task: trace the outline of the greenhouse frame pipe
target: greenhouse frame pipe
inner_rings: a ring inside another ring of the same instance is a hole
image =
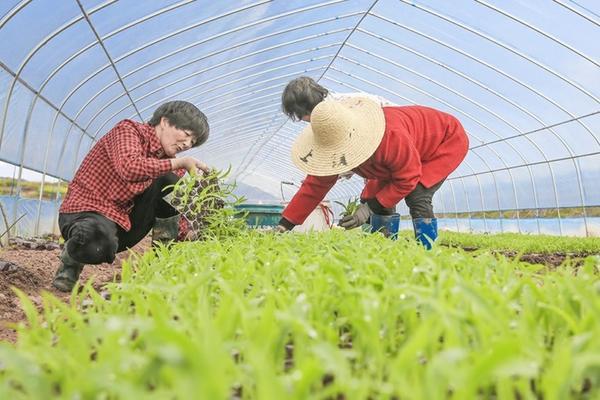
[[[297,76],[303,73],[315,72],[324,68],[324,66],[305,69],[277,76],[273,78],[264,79],[253,83],[218,95],[211,98],[204,99],[196,104],[202,104],[203,102],[207,102],[212,99],[231,94],[257,86],[262,87],[265,83],[275,81],[286,78]],[[191,96],[186,98],[188,102],[189,101],[195,103],[195,99],[203,95],[214,91],[230,85],[231,83],[227,82],[218,85],[206,90],[196,93]],[[274,87],[279,86],[280,87],[284,85],[284,82],[274,86]],[[236,83],[244,79],[239,79],[233,83]],[[259,89],[254,92],[260,91]]]
[[[204,146],[203,152],[197,152],[200,154],[208,152],[212,150],[216,151],[220,151],[224,153],[232,150],[236,150],[235,153],[237,154],[244,150],[240,149],[241,142],[242,143],[238,137],[229,137],[222,140],[217,143],[214,143],[210,146]],[[269,128],[262,125],[255,124],[248,127],[245,131],[245,138],[244,142],[248,142],[257,138],[263,134],[265,130]]]
[[[550,98],[537,90],[533,87],[504,71],[458,48],[429,35],[414,29],[399,24],[387,18],[376,14],[371,14],[374,16],[391,24],[432,41],[488,68],[505,77],[535,94],[551,104],[571,117],[575,117],[573,114]],[[365,30],[359,29],[359,31],[370,34],[371,36],[376,37],[391,44],[395,44],[402,48],[426,59],[432,60],[431,58],[421,55],[413,50],[408,48],[388,39]],[[436,64],[467,79],[465,75],[446,65],[436,61]],[[530,115],[533,115],[513,102],[509,102]],[[581,125],[593,136],[590,128],[583,124]],[[496,44],[494,40],[485,38]],[[595,97],[591,97],[595,100],[598,101]],[[502,98],[508,101],[504,96]],[[527,56],[523,56],[527,60]],[[599,141],[594,137],[597,142]]]
[[[329,64],[322,73],[320,77],[315,81],[319,82],[327,72],[350,38],[359,27],[360,25],[367,16],[370,15],[371,11],[375,6],[379,0],[374,0],[367,10],[364,13],[361,18],[357,22],[352,30],[347,36],[341,45],[336,54]]]
[[[435,38],[431,37],[413,29],[400,25],[393,21],[381,16],[373,14],[375,16],[392,24],[400,27],[418,35],[422,36],[454,51],[470,59],[487,67],[504,76],[534,93],[549,102],[568,115],[573,117],[572,114],[554,101],[518,79],[491,65],[465,52]],[[587,216],[585,210],[585,203],[582,186],[580,172],[576,164],[574,162],[578,182],[580,198],[582,201],[582,206],[584,210],[584,222],[587,233],[588,231]],[[551,130],[550,131],[563,145],[571,155],[575,155],[567,143],[561,137]],[[543,124],[545,124],[538,117],[502,96],[502,98],[514,105]],[[597,141],[597,140],[586,125],[580,122],[580,125]],[[450,71],[457,73],[457,71],[447,66],[437,63]],[[556,186],[555,180],[553,175],[553,185]],[[491,92],[496,93],[488,88],[485,89]],[[559,215],[559,225],[563,225],[561,224]],[[562,227],[560,229],[562,233]]]
[[[217,109],[216,112],[221,107],[227,104],[234,103],[235,100],[258,94],[258,93],[274,89],[278,89],[277,93],[281,94],[281,88],[285,84],[282,82],[270,86],[266,86],[256,90],[246,91],[244,92],[249,87],[244,87],[236,89],[207,98],[194,102],[199,108],[208,114],[211,113],[207,110]],[[230,95],[238,92],[242,92],[234,98],[229,98]],[[225,98],[225,100],[217,101],[214,100]],[[275,92],[269,92],[270,95]],[[202,104],[208,104],[205,106]]]
[[[505,137],[497,140],[489,141],[473,147],[471,148],[475,148],[484,147],[493,144],[505,141],[539,132],[553,128],[573,122],[574,122],[594,116],[600,114],[600,110],[582,115],[555,123],[548,125],[543,126],[532,130],[527,131],[521,134]]]
[[[243,7],[227,13],[216,16],[171,33],[171,34],[162,37],[151,43],[147,43],[135,49],[116,59],[116,63],[154,44],[183,32],[193,29],[206,23],[209,23],[230,15],[247,10],[256,6],[265,4],[273,0],[259,2],[249,6]],[[108,68],[108,64],[90,75],[78,84],[66,97],[61,104],[60,111],[73,94],[81,87],[95,76],[101,72]],[[75,118],[75,121],[82,111],[96,98],[108,88],[118,82],[114,81],[99,92],[94,96],[80,109]],[[274,19],[315,8],[322,6],[322,5],[315,7],[309,7],[282,14],[272,17]],[[150,18],[141,18],[129,24],[128,27],[134,26],[149,19]],[[124,29],[120,28],[103,37],[103,41]],[[179,51],[183,51],[196,45],[209,40],[202,40],[189,47],[185,47]],[[264,23],[272,18],[268,18],[256,22],[256,24]],[[150,65],[159,60],[158,59],[146,64],[146,66]],[[129,73],[123,76],[126,78],[133,73]],[[228,33],[236,31],[236,28],[227,32]],[[246,24],[244,27],[250,26],[252,24]],[[214,38],[223,35],[217,35],[212,37]],[[80,50],[79,54],[86,50]],[[140,68],[133,71],[138,71],[143,68]],[[90,46],[96,45],[93,42]],[[155,15],[151,13],[151,18]],[[306,27],[311,24],[305,24]],[[176,54],[176,52],[170,54]],[[324,4],[329,5],[330,3]]]
[[[496,172],[505,171],[509,169],[523,168],[527,165],[542,165],[547,163],[547,161],[539,161],[533,162],[527,164],[523,164],[502,168],[496,168],[492,170],[483,172],[479,172],[476,174],[483,174],[489,172]],[[600,155],[600,151],[596,151],[594,152],[586,153],[578,155],[574,157],[562,157],[549,160],[550,163],[553,163],[561,161],[572,161],[572,160],[591,156]],[[470,174],[460,176],[465,177],[471,176]]]
[[[492,10],[497,13],[502,15],[530,29],[565,48],[589,62],[593,64],[597,67],[600,67],[600,64],[595,61],[591,58],[585,54],[579,51],[563,41],[558,39],[545,31],[534,26],[509,13],[482,0],[474,0],[475,2],[480,4]]]
[[[316,81],[320,81],[321,79],[327,72],[341,51],[344,46],[362,22],[367,15],[369,15],[373,7],[377,4],[378,0],[374,0],[370,7],[365,11],[361,18],[357,22],[352,30],[341,44],[338,50],[324,70]],[[278,130],[276,130],[269,136],[257,150],[250,159],[244,168],[240,170],[238,174],[243,173],[246,168],[252,163],[254,159],[269,140],[277,134]],[[283,125],[279,128],[283,127]]]
[[[167,85],[174,85],[185,81],[195,76],[200,75],[208,71],[216,69],[220,67],[225,66],[237,61],[279,48],[305,41],[345,31],[348,28],[344,28],[321,34],[312,35],[279,44],[244,54],[240,56],[209,67],[171,82]],[[131,88],[132,92],[154,81],[158,78],[169,74],[180,69],[211,57],[218,54],[231,50],[237,46],[229,47],[225,50],[222,49],[171,68],[144,81],[139,83]],[[97,117],[100,114],[114,103],[123,97],[122,94],[110,100],[92,116],[86,127],[86,130]],[[296,55],[335,46],[336,42],[331,44],[320,46],[302,51],[292,54],[280,57],[279,59],[284,59]],[[250,65],[248,69],[255,67],[261,63]],[[267,64],[278,58],[276,58],[263,63]],[[155,93],[155,90],[149,94]]]
[[[0,18],[0,31],[4,26],[4,25],[24,8],[33,0],[24,0],[18,4],[13,7],[10,11],[9,10],[1,20]]]
[[[3,109],[3,115],[2,122],[0,126],[0,149],[2,146],[7,114],[8,109],[17,80],[20,80],[20,76],[24,69],[35,54],[51,40],[56,36],[63,32],[83,19],[83,17],[78,17],[66,23],[48,35],[31,50],[29,52],[18,68],[10,85],[7,94]],[[91,13],[95,13],[103,8],[108,4],[112,4],[108,2],[91,10]],[[110,0],[113,2],[117,0]],[[6,24],[6,21],[2,22]],[[33,92],[36,93],[35,89]]]
[[[458,220],[458,211],[457,213],[458,207],[456,199],[456,195],[454,189],[454,182],[450,181],[449,180],[449,185],[452,196],[454,203],[455,219],[456,225],[456,229],[460,234],[460,226]]]
[[[291,66],[301,64],[305,62],[297,62],[288,64],[275,68],[270,69],[259,73],[248,75],[232,81],[228,82],[227,85],[228,85],[247,79],[257,76],[263,75],[265,73],[284,68],[287,68]],[[182,93],[195,89],[195,88],[205,84],[222,78],[222,76],[197,84],[169,96],[168,98],[172,98],[178,96]],[[144,111],[160,103],[156,102],[141,110]],[[128,107],[125,107],[118,112],[113,115],[113,117],[123,111]],[[321,56],[312,60],[317,60],[322,58],[326,58],[329,56]],[[166,101],[166,98],[162,98],[160,102]],[[66,145],[66,141],[63,144],[63,150]],[[61,160],[59,158],[59,163]],[[63,151],[61,154],[65,152]]]
[[[125,74],[122,78],[126,78],[166,58],[215,39],[237,31],[250,26],[262,24],[270,20],[273,20],[316,8],[314,7],[306,7],[302,9],[284,13],[249,24],[226,31],[201,40],[153,60]],[[275,36],[283,33],[287,33],[323,23],[326,23],[354,16],[360,13],[351,13],[334,18],[330,18],[290,28],[266,35],[238,44],[240,46]],[[84,79],[68,94],[63,102],[63,106],[78,89],[94,77],[109,67],[104,66]],[[113,81],[96,93],[76,114],[75,119],[79,116],[88,105],[96,98],[118,81]],[[149,47],[155,43],[149,44],[147,43],[139,47],[120,57],[116,58],[117,63],[134,54]],[[164,40],[177,35],[181,31],[177,31],[161,39]],[[217,19],[227,16],[232,15],[232,13],[222,15],[215,19],[209,19],[208,22],[212,22]],[[180,68],[190,64],[180,64]],[[130,90],[136,90],[139,86],[136,86]],[[104,37],[107,38],[113,35],[112,33]],[[194,23],[193,27],[201,26]],[[222,51],[228,51],[232,49],[230,48]],[[248,8],[243,8],[243,12]],[[152,79],[157,79],[154,75]],[[259,3],[261,6],[264,2]]]
[[[250,129],[262,129],[265,127],[265,123],[273,120],[273,116],[271,113],[267,114],[263,117],[249,121],[244,124],[238,125],[233,128],[238,131],[246,131]],[[225,140],[240,139],[236,138],[224,137],[223,139],[215,140],[211,142],[207,142],[203,147],[203,149],[208,149],[213,147],[217,145],[228,144]]]
[[[600,99],[593,95],[583,88],[577,83],[572,81],[563,75],[555,71],[548,66],[523,53],[517,49],[511,46],[491,37],[483,32],[471,27],[448,16],[442,14],[432,9],[410,2],[407,0],[397,0],[402,2],[450,23],[491,42],[496,45],[514,54],[535,65],[558,78],[562,80],[566,83],[575,88],[597,102],[600,102]],[[560,45],[562,43],[556,42]]]
[[[263,140],[262,134],[253,144],[240,163],[240,167],[236,169],[236,172],[232,179],[237,179],[239,176],[241,180],[244,178],[240,177],[247,167],[251,162],[252,158],[246,162],[247,157],[251,153],[252,149],[256,146],[258,142],[262,140],[262,143],[254,153],[257,154],[262,148],[272,135],[267,135],[267,139]],[[277,129],[274,131],[276,132],[283,128],[290,120],[286,118],[282,123],[278,125]],[[244,162],[246,163],[244,168]]]
[[[597,26],[600,26],[600,24],[588,16],[573,8],[557,0],[552,0],[556,3],[574,13],[587,20]],[[575,4],[578,4],[573,1],[571,1]]]
[[[565,77],[544,64],[524,54],[518,50],[506,44],[501,42],[478,30],[470,27],[449,17],[432,10],[425,7],[410,3],[406,0],[398,0],[413,6],[436,17],[448,22],[489,41],[503,48],[550,73],[560,79],[587,95],[598,103],[600,100],[595,96],[587,91],[578,84]],[[576,172],[580,198],[584,216],[584,223],[586,231],[586,236],[589,236],[589,230],[587,218],[586,204],[580,169],[577,163],[573,161],[574,167]],[[573,157],[574,154],[568,145],[560,137],[558,138],[569,151]],[[583,124],[581,125],[593,136],[588,127]],[[566,112],[569,116],[574,117],[570,112]],[[562,43],[556,42],[560,45]],[[595,62],[594,64],[598,66]]]
[[[248,69],[255,68],[258,64],[247,66],[210,79],[188,87],[168,96],[169,97],[162,98],[158,101],[151,104],[142,109],[144,111],[148,110],[165,101],[165,99],[178,97],[182,94],[193,90],[209,83],[220,80],[228,76],[233,75]],[[306,63],[306,60],[299,61],[282,65],[251,74],[243,76],[237,79],[228,82],[224,85],[231,85],[240,81],[260,76],[278,70]],[[172,82],[159,87],[151,92],[145,94],[136,100],[140,101],[179,82],[177,82]],[[320,60],[330,58],[332,55],[324,55],[310,59],[309,62],[320,61]],[[125,107],[110,116],[103,124],[102,127],[112,118],[127,108]],[[275,59],[270,59],[269,62],[278,61],[286,57],[278,57]],[[94,135],[96,136],[100,130],[99,128]],[[309,52],[311,50],[306,50],[301,53]],[[268,62],[264,62],[259,64],[264,64]]]
[[[463,191],[465,195],[465,200],[467,208],[467,211],[469,215],[468,221],[469,225],[469,233],[473,233],[472,221],[472,217],[471,215],[473,211],[472,210],[470,205],[468,192],[463,177],[461,177],[457,179],[459,179],[463,188]],[[519,234],[520,232],[520,227],[518,223],[519,229]]]
[[[269,64],[278,61],[284,60],[290,57],[313,52],[313,51],[326,49],[338,45],[338,42],[314,48],[302,50],[294,53],[282,56],[271,58],[261,62],[245,66],[237,70],[230,72],[204,82],[209,82],[222,79],[228,76],[263,65]],[[186,81],[196,76],[229,64],[232,62],[248,57],[248,55],[244,55],[234,59],[202,69],[186,76],[175,80],[152,90],[137,98],[136,101],[140,101],[167,88]],[[98,114],[123,96],[121,95],[106,104],[102,109],[95,114],[86,127],[87,130]],[[96,131],[94,135],[96,137],[106,124],[109,121],[116,115],[126,108],[124,108],[114,113],[104,121],[104,123]],[[201,86],[197,84],[178,92],[179,93],[184,93]],[[280,69],[284,67],[305,63],[306,59],[296,63],[290,63],[275,69]],[[332,56],[322,56],[309,60],[311,61],[330,57]],[[257,75],[261,75],[274,69],[259,72]],[[243,78],[249,77],[254,75],[249,75]],[[144,110],[148,110],[147,106]],[[160,102],[164,101],[162,98]]]
[[[150,19],[169,11],[194,2],[196,0],[185,0],[185,1],[169,6],[140,18],[135,21],[120,27],[114,31],[111,32],[101,38],[104,41],[117,34],[140,23],[145,22]],[[41,85],[43,89],[50,80],[68,64],[86,51],[98,44],[98,41],[94,41],[80,48],[80,49],[67,58],[50,73],[45,79]],[[110,67],[110,64],[106,64],[101,70],[97,70],[98,73]],[[111,0],[110,3],[113,3],[119,0]],[[119,83],[116,79],[113,83]],[[124,79],[127,76],[123,76]]]
[[[451,106],[448,102],[430,93],[395,77],[367,65],[340,55],[340,59],[345,60],[388,78],[434,99],[458,111],[455,107]],[[496,118],[501,121],[514,130],[521,132],[519,128],[493,111],[470,98],[446,86],[431,78],[423,76],[417,72],[413,72],[419,76],[451,92],[494,116]],[[354,48],[367,54],[369,54],[381,60],[386,61],[399,68],[412,72],[413,71],[384,57],[365,51],[358,47],[352,46]],[[538,196],[532,170],[528,168],[536,208],[539,208]],[[525,163],[527,161],[521,152],[511,144],[506,142]],[[547,158],[540,147],[533,140],[528,140],[532,145],[539,150],[545,159]],[[386,91],[386,89],[369,81],[365,82]],[[537,224],[539,233],[540,228],[539,220]],[[499,154],[494,151],[497,156],[501,158]],[[388,90],[387,91],[394,94],[396,93]],[[501,136],[492,132],[500,138]],[[462,113],[468,116],[468,114]]]
[[[128,77],[156,63],[194,47],[212,40],[214,40],[232,33],[243,30],[255,25],[263,24],[268,21],[277,19],[291,15],[295,13],[287,12],[288,13],[279,14],[275,16],[260,20],[225,31],[193,43],[171,52],[158,58],[148,62],[132,70],[124,76]],[[264,35],[255,37],[245,42],[240,43],[234,46],[238,47],[283,34],[301,30],[305,28],[341,20],[361,14],[360,12],[353,12],[355,13],[344,14],[338,17],[332,17],[304,24],[298,25]],[[231,50],[233,47],[229,47],[226,51]]]

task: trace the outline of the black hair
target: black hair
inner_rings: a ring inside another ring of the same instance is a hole
[[[284,113],[293,120],[300,120],[305,116],[311,114],[315,106],[324,100],[329,93],[327,89],[317,83],[314,79],[305,76],[301,76],[289,82],[285,88],[282,95],[282,108]]]
[[[164,103],[155,110],[153,115],[148,123],[152,126],[157,126],[163,117],[167,119],[170,125],[178,129],[191,132],[195,140],[193,142],[192,147],[196,147],[204,143],[208,139],[209,129],[207,118],[198,108],[191,103],[179,100]]]

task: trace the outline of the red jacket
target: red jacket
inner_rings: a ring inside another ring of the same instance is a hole
[[[414,190],[419,182],[426,187],[431,187],[445,178],[456,169],[465,157],[468,149],[468,138],[460,122],[452,115],[423,106],[404,106],[400,107],[383,107],[386,124],[384,135],[379,146],[371,157],[352,171],[358,175],[369,180],[361,194],[361,199],[365,200],[376,199],[380,206],[387,208],[394,206]],[[301,224],[322,200],[337,180],[338,176],[317,177],[309,175],[283,212],[283,217],[292,224]]]

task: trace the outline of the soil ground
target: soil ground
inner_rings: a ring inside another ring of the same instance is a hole
[[[51,283],[59,262],[59,256],[61,249],[55,241],[34,239],[32,240],[15,240],[10,247],[0,249],[0,341],[16,342],[16,333],[10,325],[24,320],[25,316],[20,307],[19,301],[11,287],[18,288],[27,294],[41,310],[42,300],[41,294],[45,291],[49,292],[67,302],[71,294],[60,292],[52,287]],[[122,260],[128,257],[128,251],[118,254],[114,264],[103,264],[95,266],[85,266],[80,281],[84,283],[93,278],[93,287],[100,292],[106,283],[120,280],[120,269]],[[544,264],[550,268],[560,265],[567,257],[577,259],[578,255],[558,253],[554,254],[522,254],[520,260],[532,263]],[[132,249],[132,251],[141,252],[145,251],[151,246],[149,237]],[[499,252],[511,258],[516,257],[516,253],[506,252]],[[464,249],[468,251],[476,249]]]
[[[16,342],[16,332],[11,328],[12,324],[24,320],[25,316],[20,307],[19,301],[11,287],[16,287],[28,295],[36,306],[41,310],[42,300],[41,294],[45,291],[49,292],[65,301],[69,301],[70,293],[61,292],[53,288],[51,283],[59,263],[59,257],[61,250],[58,244],[50,242],[46,244],[37,241],[33,244],[29,241],[19,241],[6,248],[0,249],[0,341]],[[114,280],[120,280],[121,261],[128,257],[128,252],[121,252],[112,264],[89,265],[84,268],[79,282],[84,283],[93,278],[93,287],[100,292],[105,284]],[[149,248],[151,239],[147,238],[131,250],[133,251],[142,252]]]

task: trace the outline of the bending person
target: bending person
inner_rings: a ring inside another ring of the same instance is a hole
[[[342,219],[339,224],[348,230],[366,223],[372,214],[387,214],[404,198],[412,216],[416,238],[426,247],[431,249],[431,242],[437,238],[437,224],[432,205],[432,198],[449,174],[457,168],[467,154],[468,138],[460,122],[452,115],[424,106],[381,107],[379,103],[367,98],[351,97],[340,101],[322,101],[315,106],[310,115],[311,124],[297,137],[292,148],[292,162],[308,175],[301,187],[285,209],[277,231],[291,230],[296,224],[301,224],[334,185],[340,174],[352,172],[368,180],[361,194],[361,204],[355,213]]]

